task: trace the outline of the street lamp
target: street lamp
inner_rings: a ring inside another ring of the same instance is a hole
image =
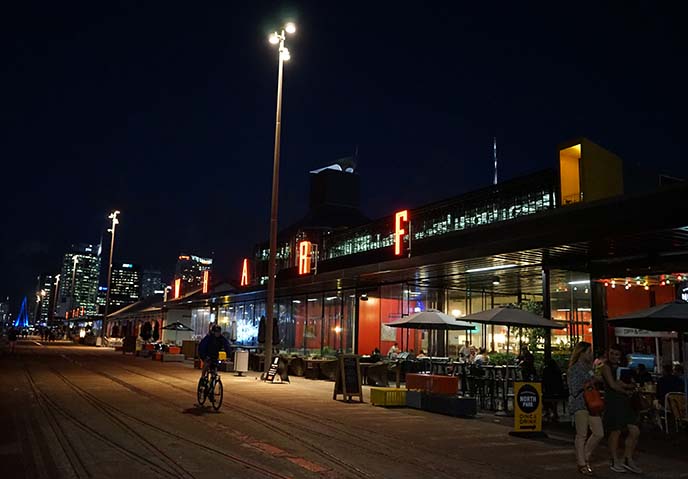
[[[57,308],[58,292],[58,288],[60,280],[60,274],[56,274],[55,277],[55,281],[54,288],[55,290],[54,295],[53,306],[50,312],[50,317],[49,319],[54,321],[55,319],[55,313]]]
[[[283,73],[283,63],[291,58],[285,44],[286,34],[293,34],[296,30],[295,24],[288,22],[279,32],[273,32],[269,38],[270,43],[278,46],[278,76],[275,129],[272,188],[268,272],[268,276],[265,333],[265,378],[272,363],[273,341],[273,321],[275,294],[276,258],[278,223],[278,202],[281,120]]]
[[[111,233],[111,242],[108,267],[107,287],[105,304],[104,315],[102,320],[101,333],[101,338],[104,338],[105,334],[107,317],[109,308],[109,303],[111,284],[111,278],[113,257],[115,238],[116,226],[119,222],[117,217],[121,211],[115,210],[107,217],[112,220],[112,225],[108,232]]]
[[[68,309],[73,309],[76,305],[76,294],[75,283],[76,271],[79,258],[75,253],[73,256],[73,265],[71,285],[71,302]]]

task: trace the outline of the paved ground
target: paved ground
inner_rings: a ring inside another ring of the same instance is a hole
[[[118,477],[235,478],[387,478],[403,479],[468,477],[475,479],[507,476],[517,478],[580,477],[575,470],[570,429],[563,425],[542,442],[509,437],[509,426],[485,415],[479,419],[459,419],[407,409],[383,409],[369,405],[366,386],[366,404],[349,404],[331,399],[333,383],[293,378],[291,384],[275,385],[261,383],[253,376],[240,378],[224,372],[225,402],[219,414],[195,406],[195,385],[200,372],[185,364],[156,362],[103,349],[81,347],[63,343],[44,344],[24,340],[14,356],[0,356],[0,468],[2,478]],[[647,472],[643,477],[662,478],[688,477],[688,456],[685,443],[678,446],[670,440],[663,447],[645,448],[637,459]],[[607,452],[601,447],[592,463],[600,478],[616,476],[607,467]],[[679,450],[679,454],[665,454],[661,451]]]

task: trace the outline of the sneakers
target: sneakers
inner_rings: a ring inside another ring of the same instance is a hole
[[[611,462],[610,468],[613,472],[622,473],[628,472],[624,464],[620,462],[614,461]]]
[[[642,474],[643,471],[636,465],[632,459],[626,459],[623,465],[624,468],[629,471],[636,474]]]
[[[588,464],[582,466],[578,466],[578,472],[583,475],[591,476],[595,474],[593,472],[592,470]]]

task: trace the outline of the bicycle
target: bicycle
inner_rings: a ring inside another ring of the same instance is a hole
[[[220,409],[223,398],[223,386],[220,375],[217,369],[219,361],[213,360],[208,363],[208,369],[205,374],[201,376],[198,383],[197,390],[197,401],[200,406],[203,405],[208,398],[212,407],[216,412]]]

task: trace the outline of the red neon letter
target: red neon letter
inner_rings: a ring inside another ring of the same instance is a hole
[[[203,273],[202,289],[202,293],[205,294],[208,292],[209,274],[209,270],[204,270]]]
[[[405,229],[402,226],[402,221],[408,221],[408,210],[404,210],[396,213],[395,216],[395,255],[401,255],[402,249],[402,238],[406,233]]]
[[[308,274],[311,272],[311,242],[307,241],[301,241],[299,244],[299,275]]]
[[[180,297],[181,287],[181,278],[177,278],[176,280],[175,278],[174,289],[174,298],[176,299]]]
[[[248,260],[245,258],[243,261],[241,280],[240,285],[243,286],[248,286],[249,282],[248,271]]]

